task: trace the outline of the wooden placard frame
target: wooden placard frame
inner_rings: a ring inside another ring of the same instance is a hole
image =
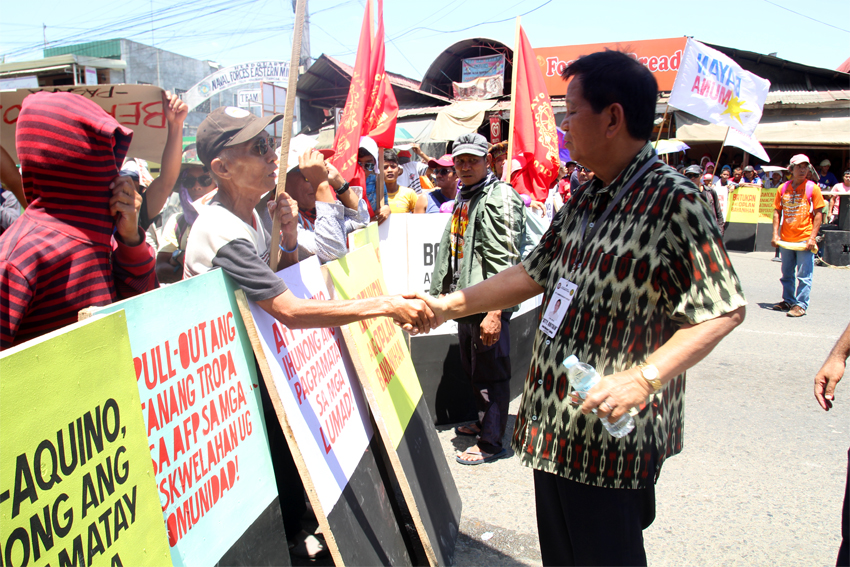
[[[258,363],[260,371],[279,422],[313,510],[335,565],[341,567],[346,564],[345,557],[352,554],[343,551],[331,525],[328,515],[339,507],[341,502],[330,511],[325,511],[322,507],[307,464],[300,450],[275,384],[270,365],[261,344],[261,340],[246,297],[242,290],[235,290],[236,300],[244,321],[246,330]],[[375,444],[378,440],[374,437],[365,450],[377,453]],[[375,454],[375,462],[381,475],[379,457]],[[405,540],[405,550],[408,555],[407,560],[412,559]],[[397,514],[394,510],[393,522],[398,522]],[[403,526],[398,526],[403,541]],[[384,481],[383,486],[388,494],[389,488]],[[388,501],[392,501],[392,496],[387,494]],[[353,558],[352,563],[357,565],[357,559]],[[342,494],[340,500],[346,497]]]
[[[378,401],[368,379],[368,371],[361,359],[356,347],[349,346],[350,357],[373,417],[373,422],[383,444],[388,458],[391,471],[398,483],[429,565],[436,567],[441,564],[435,550],[436,546],[427,530],[414,494],[398,452],[393,446],[388,427],[379,408]],[[326,266],[322,266],[322,273],[329,291],[331,299],[338,299],[332,276]],[[349,325],[340,327],[343,339],[347,345],[355,345],[356,343]],[[417,401],[417,408],[425,403],[424,396]],[[409,342],[405,342],[409,354]]]
[[[250,341],[271,401],[307,494],[315,515],[335,564],[339,566],[345,565],[335,538],[330,528],[326,514],[323,510],[306,464],[296,441],[272,377],[271,368],[261,346],[261,341],[243,289],[237,289],[234,294]]]

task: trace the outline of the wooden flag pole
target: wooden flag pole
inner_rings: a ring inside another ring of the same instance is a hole
[[[384,199],[385,184],[384,171],[384,164],[383,149],[378,147],[378,159],[376,165],[377,169],[376,174],[377,178],[376,183],[376,201],[378,210],[374,212],[377,215],[383,205]]]
[[[516,114],[516,96],[515,98],[518,65],[517,65],[520,42],[520,23],[521,17],[517,16],[516,20],[515,41],[514,46],[512,68],[512,78],[510,106],[510,123],[508,141],[508,153],[504,168],[505,168],[504,175],[505,179],[510,182],[513,158],[514,134],[514,122]]]
[[[661,136],[665,124],[669,109],[669,105],[670,104],[666,105],[664,114],[659,129],[658,135],[656,141],[656,149],[657,151],[657,146]]]
[[[307,0],[297,0],[295,12],[295,22],[291,56],[289,66],[288,88],[287,92],[283,122],[283,130],[280,148],[280,155],[278,177],[275,199],[285,192],[287,164],[291,137],[297,83],[299,71],[303,28],[304,26]],[[276,213],[273,219],[269,264],[273,272],[277,271],[280,255],[279,245],[280,241],[280,220]]]
[[[717,160],[715,162],[715,174],[717,175],[720,168],[720,160],[722,153],[722,151],[725,145],[725,141],[728,136],[729,131],[730,127],[727,127],[727,131],[721,144],[720,151],[719,151]]]

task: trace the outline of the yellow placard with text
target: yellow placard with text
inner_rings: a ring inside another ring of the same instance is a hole
[[[349,249],[352,250],[371,244],[377,249],[380,243],[377,222],[373,222],[365,227],[352,232],[349,236]]]
[[[727,216],[727,222],[738,223],[757,223],[759,216],[760,188],[756,186],[739,186],[729,192],[729,212]]]
[[[758,222],[772,224],[774,211],[774,201],[778,188],[762,188],[760,192],[760,197],[758,215]]]
[[[125,565],[172,565],[171,556],[142,415],[125,315],[122,311],[66,327],[3,352],[0,360],[0,544],[2,548],[2,565]]]
[[[402,331],[387,317],[379,317],[344,326],[346,343],[353,357],[359,359],[360,364],[356,364],[368,398],[377,404],[376,418],[382,419],[386,426],[393,448],[397,448],[412,415],[422,395],[422,390]],[[354,299],[380,296],[387,294],[382,271],[373,247],[365,246],[353,251],[344,257],[326,265],[333,282],[337,299]]]

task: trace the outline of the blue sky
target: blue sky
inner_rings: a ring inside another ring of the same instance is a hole
[[[419,80],[437,55],[456,41],[471,37],[491,38],[513,45],[515,16],[523,14],[522,23],[534,47],[538,47],[690,36],[702,41],[766,54],[774,52],[782,59],[833,69],[850,56],[850,3],[846,0],[810,0],[804,3],[787,0],[718,0],[713,2],[671,1],[642,2],[634,1],[516,0],[385,0],[385,19],[387,31],[387,69]],[[6,2],[0,15],[0,53],[6,54],[6,62],[40,58],[45,33],[48,42],[65,43],[123,37],[200,59],[209,59],[225,65],[260,59],[289,59],[294,17],[291,0],[159,0],[132,4],[105,0],[72,1],[64,3],[19,2]],[[325,53],[353,65],[365,0],[310,0],[311,24],[311,50],[313,57]]]

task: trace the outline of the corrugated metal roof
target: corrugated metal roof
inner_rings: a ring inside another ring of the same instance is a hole
[[[111,39],[109,40],[102,40],[65,46],[45,48],[43,51],[43,57],[48,57],[60,55],[71,54],[102,58],[117,59],[121,58],[121,39]]]
[[[843,101],[850,101],[850,91],[846,90],[833,90],[811,91],[802,87],[798,89],[774,91],[768,93],[765,104],[819,104]]]
[[[76,64],[79,66],[88,66],[98,68],[104,68],[120,70],[126,68],[126,63],[121,60],[88,57],[71,54],[67,54],[36,60],[0,64],[0,75],[18,75],[28,73],[38,73],[44,70],[60,68]]]

